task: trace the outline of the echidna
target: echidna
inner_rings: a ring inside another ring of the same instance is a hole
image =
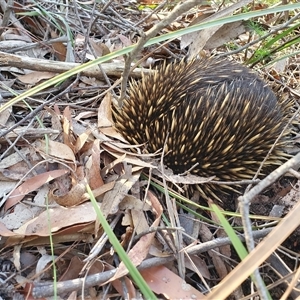
[[[204,177],[215,176],[215,180],[228,181],[234,181],[252,178],[287,123],[289,107],[288,101],[278,101],[274,93],[258,76],[242,65],[223,59],[210,58],[201,60],[183,61],[161,66],[155,73],[143,77],[141,81],[131,82],[129,96],[125,101],[121,110],[114,109],[115,126],[122,135],[132,144],[147,144],[147,152],[151,153],[163,148],[166,141],[164,163],[173,170],[176,175],[191,169],[191,173]],[[275,147],[263,167],[273,169],[284,160],[283,146],[288,131],[285,131],[281,140]],[[206,196],[215,195],[215,191],[220,190],[219,186],[207,184],[201,186]]]

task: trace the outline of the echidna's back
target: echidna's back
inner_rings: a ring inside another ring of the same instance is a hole
[[[221,180],[239,180],[252,177],[285,126],[288,114],[288,105],[277,101],[276,96],[264,82],[248,69],[238,64],[226,60],[208,59],[176,63],[163,66],[152,75],[145,77],[139,82],[131,83],[129,98],[124,103],[122,111],[115,113],[116,127],[130,143],[137,144],[147,143],[147,151],[154,152],[163,148],[166,142],[166,155],[164,161],[176,173],[181,173],[192,168],[193,173],[203,176],[210,176],[214,175]],[[281,146],[277,146],[265,164],[273,167],[281,161],[282,156]]]

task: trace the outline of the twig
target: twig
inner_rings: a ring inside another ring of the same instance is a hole
[[[5,66],[21,68],[38,71],[46,71],[56,73],[62,73],[70,70],[81,65],[78,63],[68,63],[60,61],[51,61],[44,59],[40,59],[27,57],[19,55],[15,55],[6,53],[0,51],[0,66],[3,67]],[[111,76],[120,77],[123,71],[124,71],[124,67],[118,63],[104,63],[101,65],[106,75]],[[104,79],[103,73],[99,69],[97,65],[86,70],[81,72],[81,75],[93,77],[100,79]],[[139,67],[133,71],[131,75],[136,78],[141,77],[142,71]],[[151,70],[143,70],[143,74],[147,74],[151,72]]]
[[[194,6],[199,5],[204,1],[201,0],[189,0],[184,3],[180,5],[178,4],[168,16],[160,22],[145,33],[140,39],[135,47],[132,51],[128,56],[125,62],[125,65],[121,87],[121,91],[119,101],[118,100],[119,107],[122,107],[122,102],[124,98],[127,85],[128,78],[130,70],[131,64],[134,59],[144,46],[148,40],[156,36],[161,30],[167,26],[182,14],[194,7]]]
[[[81,289],[81,288],[84,283],[86,288],[97,285],[103,284],[112,277],[116,273],[117,269],[112,270],[104,272],[93,275],[88,276],[85,281],[85,284],[83,278],[75,279],[61,282],[57,282],[56,287],[57,291],[57,295],[70,292]],[[187,254],[199,254],[207,251],[213,249],[213,248],[231,244],[231,240],[228,238],[217,238],[217,239],[191,247],[185,250]],[[32,292],[33,297],[38,298],[48,297],[53,296],[54,287],[52,282],[50,283],[35,283]],[[142,262],[138,268],[139,270],[143,270],[152,267],[162,265],[174,260],[176,256],[168,256],[170,257],[158,258],[151,258],[146,260]],[[273,228],[272,228],[262,230],[253,232],[253,236],[258,239],[263,237],[267,235]],[[241,241],[245,240],[243,236],[240,236]]]
[[[249,251],[253,251],[254,247],[253,232],[252,234],[251,224],[249,216],[249,209],[251,200],[268,186],[277,180],[281,176],[287,172],[294,166],[300,164],[300,152],[298,154],[285,163],[270,174],[260,182],[247,193],[245,195],[238,198],[243,225],[246,239],[246,243]],[[254,274],[256,281],[257,286],[263,299],[267,299],[267,296],[262,294],[264,290],[262,281],[257,269]]]

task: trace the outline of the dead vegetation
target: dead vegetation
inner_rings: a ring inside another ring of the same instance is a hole
[[[0,34],[0,190],[1,212],[0,225],[1,247],[0,261],[1,299],[49,299],[53,296],[57,299],[148,299],[156,296],[163,299],[247,299],[260,295],[260,299],[295,299],[299,297],[299,220],[298,128],[299,118],[297,101],[300,93],[299,68],[299,3],[285,5],[286,9],[278,9],[280,4],[254,4],[244,0],[230,6],[220,2],[204,5],[197,1],[184,1],[180,7],[171,1],[158,1],[153,7],[140,1],[74,2],[57,3],[53,1],[0,1]],[[189,175],[180,178],[164,173],[164,179],[158,176],[159,156],[142,154],[143,145],[130,147],[112,126],[111,105],[120,104],[126,92],[128,78],[140,79],[141,72],[152,72],[146,68],[166,61],[196,56],[225,56],[255,68],[280,97],[288,97],[294,100],[293,134],[288,152],[293,158],[259,183],[240,200],[242,211],[236,212],[237,195],[224,196],[222,205],[216,202],[242,241],[245,229],[248,251],[255,247],[245,259],[240,258],[239,247],[227,230],[212,202],[205,201],[189,188],[187,194],[185,187],[207,180]],[[166,193],[165,178],[179,184],[183,191]],[[123,248],[128,253],[127,259],[139,270],[142,280],[121,254]],[[108,222],[113,234],[106,227],[104,219]],[[185,200],[186,195],[192,196],[192,201]],[[210,22],[208,27],[202,22]]]

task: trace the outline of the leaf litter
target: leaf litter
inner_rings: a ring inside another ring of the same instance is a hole
[[[225,236],[224,232],[208,223],[195,226],[197,234],[189,236],[188,242],[177,248],[172,230],[183,231],[182,227],[170,229],[163,214],[166,208],[160,193],[149,189],[147,176],[159,168],[158,160],[161,153],[145,155],[142,151],[144,145],[132,146],[114,129],[111,111],[111,103],[120,91],[110,87],[122,74],[123,56],[105,63],[106,76],[100,71],[101,67],[93,68],[43,91],[0,112],[0,179],[1,207],[0,230],[2,250],[0,264],[4,275],[11,273],[3,271],[6,261],[15,263],[10,272],[16,275],[9,285],[1,287],[0,297],[7,299],[21,297],[29,299],[33,297],[47,299],[53,294],[53,270],[56,270],[58,299],[80,299],[82,289],[85,299],[142,298],[140,291],[132,280],[125,265],[120,261],[102,229],[85,187],[89,184],[101,210],[110,223],[133,264],[141,267],[141,273],[148,285],[158,296],[167,299],[207,299],[204,294],[228,274],[237,262],[229,246],[215,247],[203,253],[190,254],[188,249],[199,243],[199,239],[204,243]],[[10,24],[3,30],[0,45],[1,100],[6,102],[15,96],[58,74],[76,66],[88,59],[94,59],[136,43],[141,30],[146,31],[167,15],[167,9],[152,14],[132,2],[114,1],[105,8],[98,4],[94,7],[89,3],[83,6],[79,3],[63,6],[42,1],[31,3],[15,3],[10,13],[15,25]],[[181,53],[188,44],[193,52],[213,50],[224,51],[223,45],[232,41],[244,43],[249,36],[244,22],[234,22],[229,25],[214,27],[194,35],[187,35],[156,51],[152,46],[143,50],[140,58],[147,55],[152,59],[141,62],[141,66]],[[217,8],[203,5],[181,17],[164,29],[169,33],[199,22],[198,14],[205,12],[212,14]],[[183,250],[186,254],[184,260],[185,278],[180,277],[174,257]],[[196,183],[199,178],[186,177],[180,181],[170,175],[172,182]],[[299,78],[293,72],[289,78],[288,86],[299,86]],[[286,194],[282,202],[290,204],[296,196]],[[213,221],[218,221],[213,213],[206,213]],[[290,67],[280,64],[280,72]],[[42,284],[48,285],[50,292],[43,290]],[[271,20],[266,17],[265,26],[270,26]],[[28,114],[42,105],[32,117]],[[225,15],[233,14],[233,9],[229,8]],[[68,280],[75,280],[74,285],[68,286]],[[2,6],[2,13],[10,8]],[[140,77],[140,70],[133,76]]]

